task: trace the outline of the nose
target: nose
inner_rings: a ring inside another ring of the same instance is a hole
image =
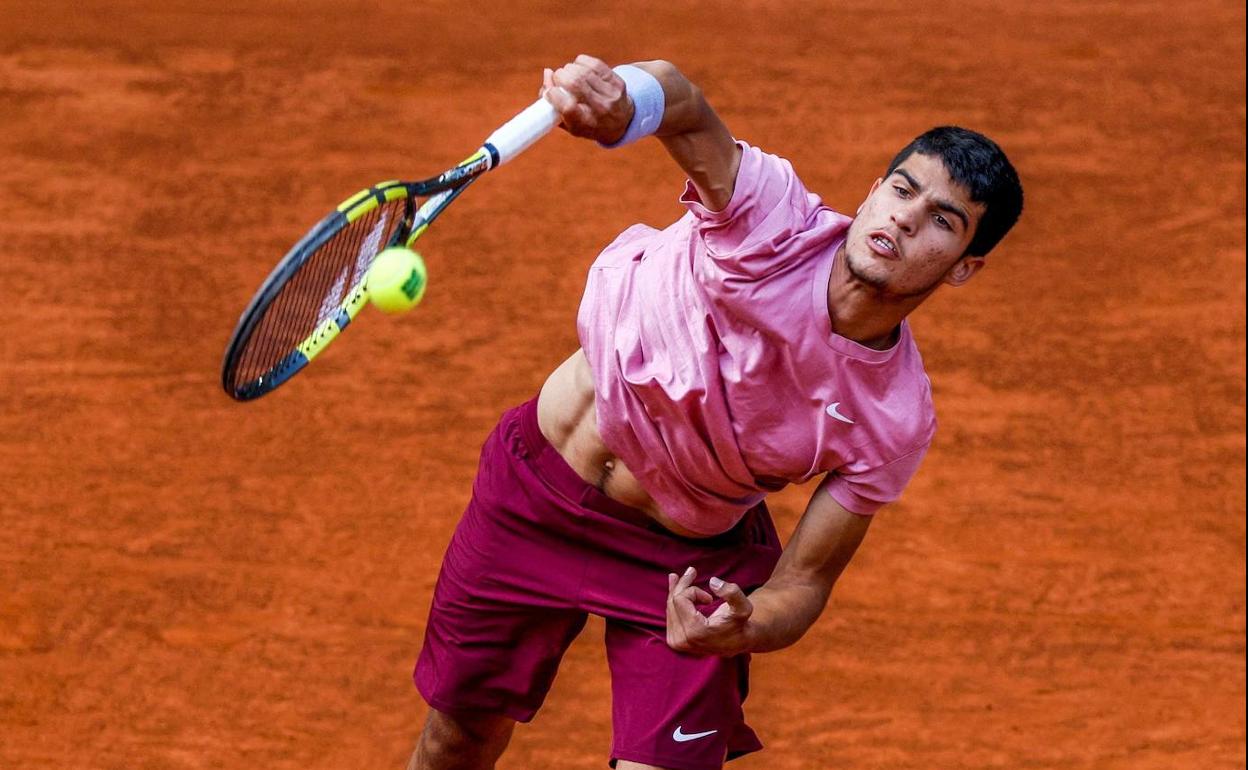
[[[899,229],[907,234],[912,234],[918,216],[917,207],[917,202],[913,202],[902,205],[895,209],[890,218]]]

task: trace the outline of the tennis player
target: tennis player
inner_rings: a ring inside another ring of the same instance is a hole
[[[976,132],[947,126],[926,132],[899,153],[851,218],[825,207],[784,160],[733,138],[699,91],[671,64],[656,61],[611,69],[596,58],[584,56],[544,75],[544,93],[570,133],[614,148],[654,134],[688,176],[684,216],[663,230],[635,224],[617,237],[591,266],[577,321],[581,348],[549,375],[537,398],[507,412],[485,442],[471,501],[447,549],[414,679],[431,709],[410,769],[493,768],[518,722],[529,721],[539,709],[565,651],[592,612],[604,617],[613,699],[612,765],[622,769],[711,770],[762,745],[743,717],[750,654],[789,647],[811,628],[880,506],[897,499],[924,456],[936,428],[930,386],[906,317],[943,285],[962,286],[985,266],[985,257],[1022,213],[1022,191],[1015,170],[996,144]],[[783,551],[763,500],[769,493],[824,474]]]

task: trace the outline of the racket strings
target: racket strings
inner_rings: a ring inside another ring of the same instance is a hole
[[[285,359],[316,327],[322,318],[319,310],[332,303],[341,288],[334,285],[332,276],[337,272],[340,282],[344,282],[349,268],[344,258],[347,251],[357,251],[366,233],[377,224],[381,212],[373,212],[341,231],[306,258],[301,267],[269,304],[249,340],[239,367],[240,380],[245,383],[263,375]]]
[[[342,229],[309,255],[268,304],[241,352],[232,380],[236,387],[250,383],[269,373],[291,355],[325,319],[335,315],[350,292],[360,284],[377,253],[389,243],[403,221],[405,201],[400,200],[385,203]]]

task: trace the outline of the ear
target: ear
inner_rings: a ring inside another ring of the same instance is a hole
[[[883,178],[877,178],[872,185],[866,197],[868,198],[879,188],[883,181]],[[856,216],[861,214],[862,209],[865,205],[866,199],[859,205],[856,211]]]
[[[944,278],[944,283],[956,287],[960,286],[966,283],[986,265],[986,259],[982,256],[971,256],[967,255],[959,259],[947,272]]]

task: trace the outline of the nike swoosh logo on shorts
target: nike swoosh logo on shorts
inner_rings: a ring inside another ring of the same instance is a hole
[[[678,726],[674,731],[672,735],[673,740],[677,742],[686,742],[695,740],[709,736],[718,732],[718,730],[711,730],[703,732],[689,734],[683,733],[682,726]]]
[[[849,424],[854,424],[853,420],[839,413],[838,408],[841,402],[834,402],[826,408],[826,413],[836,419]]]

